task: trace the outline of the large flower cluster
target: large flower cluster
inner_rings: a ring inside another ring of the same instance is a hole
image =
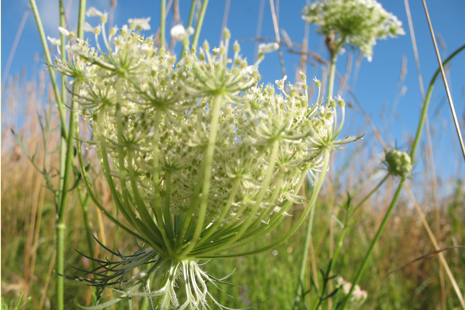
[[[389,36],[392,37],[403,34],[402,23],[398,20],[396,16],[386,11],[379,3],[374,0],[320,0],[306,6],[302,12],[302,17],[307,23],[316,24],[318,27],[317,31],[328,38],[334,38],[334,45],[339,49],[335,52],[341,52],[344,44],[359,47],[364,55],[370,60],[373,53],[372,49],[375,44],[377,39],[383,39]]]
[[[299,190],[309,172],[314,182],[319,177],[325,155],[339,146],[352,140],[334,141],[340,132],[343,121],[338,122],[335,101],[325,105],[319,102],[309,107],[305,75],[299,88],[289,85],[287,92],[284,86],[285,79],[277,81],[278,93],[273,86],[259,85],[258,63],[250,65],[239,55],[240,47],[236,42],[233,46],[234,56],[228,59],[229,31],[225,32],[225,41],[212,51],[206,42],[197,54],[186,52],[179,60],[163,50],[155,50],[153,39],[142,36],[139,31],[148,27],[133,20],[133,25],[123,27],[118,33],[113,28],[108,36],[103,38],[106,50],[91,48],[87,41],[79,41],[67,49],[73,55],[71,63],[57,60],[56,69],[71,77],[75,84],[75,107],[90,127],[101,165],[116,204],[129,225],[113,220],[145,243],[149,250],[140,251],[131,258],[124,257],[144,264],[153,263],[154,267],[134,278],[145,283],[153,273],[160,272],[171,275],[157,285],[165,293],[155,292],[153,296],[164,295],[175,307],[174,284],[181,268],[190,268],[192,273],[185,271],[187,290],[193,297],[184,304],[202,308],[207,294],[199,291],[195,281],[212,282],[209,278],[189,263],[202,256],[215,254],[254,240],[255,236],[262,236],[283,218],[293,202],[300,202]],[[96,40],[106,27],[102,26],[88,29],[96,34]],[[120,284],[128,282],[122,273]],[[127,263],[134,269],[140,263]],[[109,283],[104,278],[100,285]]]

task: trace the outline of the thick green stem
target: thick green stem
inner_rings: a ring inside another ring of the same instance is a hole
[[[74,108],[71,112],[69,123],[69,133],[67,138],[65,138],[64,134],[67,124],[65,115],[63,115],[64,119],[61,123],[62,133],[60,147],[60,173],[59,192],[59,203],[57,206],[57,217],[56,221],[57,233],[57,263],[56,278],[57,282],[56,287],[56,306],[58,310],[64,309],[64,283],[63,279],[64,269],[64,254],[65,232],[66,227],[64,217],[66,208],[71,170],[73,163],[73,154],[74,118]],[[65,28],[65,21],[63,0],[59,0],[59,12],[60,26]],[[65,76],[62,73],[61,80],[61,98],[60,102],[64,105],[66,98]],[[66,59],[65,47],[66,41],[65,36],[61,33],[61,59],[64,63]]]
[[[379,239],[382,232],[396,204],[405,181],[406,177],[401,179],[392,201],[374,238],[369,248],[360,268],[359,269],[354,280],[352,281],[352,285],[351,289],[341,305],[340,310],[344,309],[349,301],[355,287],[359,282],[370,258],[374,248]],[[425,100],[424,101],[421,115],[415,138],[410,152],[410,156],[413,160],[417,149],[426,117],[428,108],[430,101],[431,96],[435,81],[440,72],[439,68],[434,75],[430,83]],[[447,58],[443,63],[444,65],[449,62],[452,58],[465,48],[465,45],[463,45]]]
[[[56,309],[60,310],[64,309],[64,276],[63,278],[64,270],[64,251],[65,235],[65,231],[66,227],[64,223],[58,223],[56,226],[56,249],[57,253],[56,260],[56,275],[57,273],[56,282]]]

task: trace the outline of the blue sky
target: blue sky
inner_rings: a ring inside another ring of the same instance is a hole
[[[393,13],[402,21],[406,34],[398,38],[379,41],[375,47],[372,61],[363,60],[356,80],[353,72],[350,85],[359,101],[378,127],[384,128],[383,136],[390,145],[406,146],[408,137],[415,132],[419,117],[421,99],[404,2],[399,0],[379,1],[386,10]],[[439,78],[434,91],[429,116],[435,130],[435,159],[438,169],[447,174],[451,173],[464,175],[465,169],[458,145],[458,139],[452,127],[451,117],[442,82]],[[428,7],[435,31],[444,43],[442,55],[446,56],[465,43],[465,0],[427,0]],[[253,63],[255,42],[242,40],[256,37],[261,0],[231,0],[227,23],[232,35],[232,39],[241,41],[241,53]],[[36,54],[43,61],[42,51],[33,15],[29,13],[8,73],[10,77],[27,68],[27,78],[32,79],[43,64],[34,60]],[[418,48],[423,79],[426,87],[438,66],[421,1],[411,0],[410,5]],[[29,0],[2,0],[1,21],[1,43],[2,79],[12,45],[19,25],[28,8]],[[130,18],[151,17],[151,29],[147,34],[155,33],[159,23],[159,2],[151,0],[119,0],[114,15],[114,24],[121,26]],[[275,0],[279,17],[279,28],[285,30],[293,42],[301,43],[304,36],[305,24],[299,14],[307,1],[301,0]],[[454,60],[448,76],[456,109],[464,132],[465,111],[465,52]],[[226,1],[210,0],[200,40],[208,39],[211,46],[219,45]],[[58,0],[37,0],[47,36],[58,37]],[[277,52],[268,55],[260,67],[263,82],[272,83],[282,75]],[[275,38],[269,0],[265,0],[261,37]],[[300,56],[287,52],[288,48],[283,48],[287,79],[293,83]],[[327,60],[328,56],[321,36],[315,33],[312,26],[309,37],[309,48]],[[370,128],[364,125],[363,119],[353,110],[349,110],[346,134],[360,126],[370,135]],[[69,28],[75,28],[78,0],[65,0],[66,5],[70,7]],[[102,11],[110,12],[110,0],[87,0],[87,7],[93,6]],[[181,21],[186,25],[191,1],[180,0]],[[403,58],[407,60],[407,73],[403,84],[398,84]],[[322,70],[308,65],[307,72],[309,79],[315,76],[321,79]],[[337,68],[341,73],[345,72],[347,52],[339,57]],[[396,94],[403,87],[406,94],[396,100]],[[348,101],[353,101],[347,92],[342,95]],[[396,104],[396,114],[390,113]],[[90,23],[95,25],[97,20],[90,19]],[[354,61],[359,56],[354,53]],[[384,112],[385,118],[379,117]],[[168,30],[171,25],[168,19]]]

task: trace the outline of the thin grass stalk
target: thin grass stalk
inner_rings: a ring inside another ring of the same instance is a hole
[[[276,41],[279,45],[278,53],[279,55],[281,70],[283,78],[285,75],[286,77],[286,73],[284,63],[283,55],[281,47],[281,42],[280,38],[279,31],[278,21],[274,5],[274,0],[270,0],[270,6],[273,24],[275,35]]]
[[[435,171],[433,154],[431,136],[431,132],[429,124],[429,119],[427,115],[425,122],[427,148],[429,157],[430,166],[428,170],[430,171],[431,175],[433,190],[433,195],[435,214],[436,228],[436,232],[438,235],[438,239],[441,240],[440,214],[439,209],[438,196],[438,192],[436,180],[436,175]],[[421,72],[418,52],[412,19],[409,6],[409,1],[405,0],[405,6],[408,19],[411,40],[414,53],[418,79],[419,82],[421,97],[423,101],[425,97],[425,94],[422,75]],[[441,292],[442,306],[444,310],[445,308],[446,298],[445,289],[444,272],[443,267],[441,264],[441,259],[437,258],[440,264],[439,275],[441,287]]]
[[[358,284],[360,280],[364,270],[376,244],[377,243],[384,228],[396,204],[403,186],[404,182],[406,181],[406,177],[401,179],[401,180],[386,213],[370,246],[360,268],[359,269],[354,280],[352,282],[352,286],[349,292],[341,305],[340,310],[343,310],[346,306],[356,285]],[[424,101],[420,119],[417,130],[416,135],[410,152],[410,156],[413,160],[418,146],[426,116],[435,81],[440,72],[440,67],[435,73],[431,81]],[[465,45],[463,45],[448,57],[443,63],[445,64],[448,62],[461,51],[465,49]]]
[[[258,38],[261,36],[261,30],[263,22],[264,9],[265,5],[265,0],[261,0],[260,3],[258,16],[257,21],[256,33],[255,37]],[[258,58],[258,50],[259,42],[260,41],[256,40],[254,46],[254,62],[256,62]]]
[[[53,267],[55,263],[56,255],[56,251],[53,251],[49,265],[45,282],[43,288],[43,292],[39,302],[39,306],[38,308],[39,310],[43,309],[44,304],[45,302],[47,290],[52,276]]]
[[[16,50],[18,44],[28,16],[30,12],[28,8],[24,13],[19,26],[14,40],[4,69],[1,84],[2,91],[3,90],[5,89],[5,83],[6,83],[10,67],[14,57]]]
[[[197,46],[201,30],[205,14],[208,4],[208,0],[203,0],[199,16],[195,30],[193,41],[191,46],[193,50],[195,50]],[[192,10],[191,13],[192,15]]]
[[[441,249],[440,245],[436,239],[418,203],[414,197],[407,183],[406,186],[406,190],[411,199],[414,204],[415,208],[418,213],[423,224],[433,245],[438,252]],[[464,310],[465,308],[465,302],[463,296],[457,283],[442,252],[438,254],[439,258],[445,270],[458,297],[461,305]]]
[[[423,0],[423,4],[428,23],[436,54],[438,61],[441,74],[444,84],[449,104],[453,119],[456,130],[464,159],[465,161],[465,147],[456,114],[452,98],[450,92],[447,80],[441,59],[433,29],[429,14],[425,0]]]

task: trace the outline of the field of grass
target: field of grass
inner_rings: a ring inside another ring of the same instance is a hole
[[[25,305],[20,309],[56,309],[56,211],[53,196],[47,185],[58,186],[60,121],[53,92],[44,71],[40,71],[37,80],[25,81],[24,76],[17,76],[2,88],[1,219],[1,264],[2,310],[15,309],[19,295]],[[406,182],[399,200],[371,256],[359,285],[369,296],[360,309],[386,309],[451,310],[462,309],[454,284],[454,280],[462,294],[465,290],[465,228],[465,179],[461,176],[443,177],[439,172],[436,176],[431,159],[435,154],[429,142],[421,140],[422,170],[416,169]],[[342,231],[340,223],[344,221],[344,207],[350,196],[355,206],[387,175],[382,163],[383,153],[379,139],[367,124],[361,128],[352,128],[354,132],[368,132],[367,137],[342,153],[333,154],[329,171],[315,207],[315,213],[310,248],[305,248],[305,225],[279,246],[259,254],[243,257],[205,261],[203,269],[218,279],[232,273],[226,281],[234,285],[219,285],[219,290],[210,285],[209,290],[219,303],[230,308],[243,308],[256,305],[256,309],[292,309],[303,253],[308,254],[304,288],[307,292],[304,301],[294,309],[311,309],[323,284],[322,273],[328,266]],[[81,187],[75,187],[70,193],[65,211],[65,275],[83,276],[79,269],[92,269],[92,262],[80,253],[99,259],[114,258],[93,240],[90,246],[86,234],[87,228],[104,245],[127,256],[137,250],[136,239],[117,228],[91,203],[82,203]],[[338,258],[331,274],[350,281],[354,278],[381,223],[399,183],[392,175],[375,193],[362,203],[349,222]],[[65,309],[79,309],[79,305],[90,306],[96,291],[78,282],[66,279],[64,283]],[[264,246],[284,235],[302,214],[303,205],[294,205],[289,215],[269,236],[236,250],[241,252]],[[110,191],[98,169],[96,186],[106,211],[120,219],[124,218],[114,208]],[[49,183],[45,182],[43,175],[34,168],[25,151],[32,157],[37,168],[48,170]],[[323,303],[319,309],[333,309],[341,293],[331,300]],[[21,149],[11,131],[22,137],[25,149]],[[142,299],[135,298],[136,309],[146,309]],[[128,309],[126,303],[118,303],[110,309]],[[114,298],[108,288],[103,294],[106,300]],[[328,281],[329,291],[334,290],[336,280]],[[349,113],[357,113],[353,106],[349,105]],[[307,197],[313,189],[306,187]],[[83,206],[88,206],[88,215],[83,210]],[[444,256],[447,266],[440,259],[440,255]],[[433,134],[429,138],[434,140],[439,138]],[[389,130],[377,127],[380,132]],[[438,245],[433,244],[433,235]],[[445,249],[439,253],[436,248]],[[40,98],[48,98],[44,103]],[[89,151],[89,158],[94,159]]]
[[[2,143],[2,293],[5,302],[10,303],[22,292],[32,299],[24,309],[54,309],[54,277],[55,245],[54,234],[55,212],[51,194],[45,189],[41,174],[35,171],[15,142],[9,130],[15,123],[5,122]],[[362,309],[440,309],[443,293],[447,309],[458,309],[459,303],[447,277],[441,289],[439,260],[436,255],[415,262],[388,276],[388,272],[435,250],[408,195],[404,192],[374,253],[360,287],[368,292],[368,298]],[[288,240],[274,249],[253,256],[209,261],[204,268],[214,277],[222,277],[234,271],[228,281],[239,286],[220,286],[224,293],[212,288],[212,292],[219,302],[230,307],[243,307],[264,302],[257,309],[289,309],[293,299],[303,249],[305,229],[301,228]],[[330,250],[340,233],[340,228],[337,224],[331,231],[327,215],[332,203],[337,217],[342,220],[344,214],[339,208],[347,198],[346,192],[363,185],[356,197],[356,201],[371,189],[381,168],[380,163],[373,159],[375,141],[364,140],[362,146],[349,152],[357,152],[357,163],[344,170],[331,172],[325,184],[316,208],[312,246],[309,250],[308,270],[313,271],[306,278],[308,289],[315,271],[327,267]],[[378,193],[365,202],[355,216],[353,225],[348,229],[334,273],[348,279],[353,277],[384,214],[397,181],[391,178]],[[465,231],[462,226],[465,219],[465,188],[461,179],[439,180],[440,187],[452,189],[449,194],[439,197],[439,225],[442,247],[461,245],[465,243]],[[21,106],[26,113],[23,127],[14,129],[23,135],[31,153],[38,144],[37,165],[43,164],[42,145],[38,122],[33,107],[41,103],[34,101],[42,87],[31,83],[10,86],[10,107]],[[66,273],[79,275],[72,267],[89,268],[89,262],[76,251],[89,255],[81,208],[74,190],[66,216],[66,237],[69,242],[65,255]],[[136,249],[135,239],[117,230],[91,203],[89,217],[91,230],[105,245],[124,250],[124,255]],[[416,199],[437,236],[433,192],[424,192],[421,188],[431,188],[431,179],[427,172],[419,172],[408,183],[414,193],[419,193]],[[89,289],[80,283],[65,280],[65,300],[70,309],[78,309],[78,304],[85,305],[90,301]],[[465,250],[450,249],[443,253],[461,289],[465,285]],[[299,216],[301,206],[296,206],[293,213],[271,234],[256,245],[265,244],[284,233]],[[108,210],[113,210],[109,195],[102,181],[101,190]],[[49,168],[54,166],[56,154],[49,154],[44,162]],[[48,142],[51,150],[56,146],[56,131]],[[103,249],[95,245],[95,257],[103,258]],[[51,116],[51,128],[57,124],[56,114]],[[126,309],[122,303],[114,309]],[[317,271],[318,276],[321,284],[321,274]],[[354,154],[348,153],[346,159]]]

